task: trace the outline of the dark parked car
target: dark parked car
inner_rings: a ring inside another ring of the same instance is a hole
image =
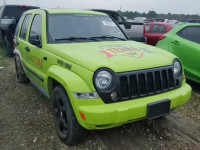
[[[35,9],[39,7],[32,6],[18,5],[3,5],[0,10],[0,30],[1,40],[3,41],[4,45],[4,49],[6,53],[6,55],[11,56],[13,55],[14,45],[13,41],[13,37],[15,30],[17,24],[20,18],[23,13],[24,12],[31,9]]]

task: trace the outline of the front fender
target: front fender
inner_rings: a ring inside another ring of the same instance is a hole
[[[65,68],[58,66],[54,65],[50,67],[47,72],[48,77],[52,78],[58,82],[69,92],[76,92],[80,93],[91,92],[91,91],[89,87],[85,81],[78,75],[71,71]]]
[[[74,97],[73,92],[82,93],[87,93],[91,92],[90,88],[89,87],[85,81],[78,75],[73,72],[72,71],[65,68],[63,68],[59,66],[54,65],[50,67],[47,72],[48,78],[47,82],[48,80],[47,86],[50,99],[52,94],[53,88],[52,84],[50,84],[51,79],[53,79],[60,83],[65,89],[67,93],[72,106],[77,119],[79,123],[83,126],[83,121],[80,116],[79,111],[77,105],[78,107],[78,102],[76,102]]]

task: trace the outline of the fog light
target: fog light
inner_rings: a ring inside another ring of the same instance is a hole
[[[111,95],[111,99],[114,101],[118,100],[117,99],[117,92],[112,92]]]

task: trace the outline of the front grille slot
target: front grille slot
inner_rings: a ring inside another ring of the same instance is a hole
[[[145,74],[140,74],[138,75],[139,85],[139,93],[140,95],[144,95],[148,92],[147,91],[146,87],[147,89],[146,85]]]
[[[120,81],[121,89],[121,95],[123,99],[125,99],[129,97],[129,93],[128,80],[126,76],[122,77],[121,77]]]
[[[136,75],[131,75],[129,79],[130,81],[130,94],[132,98],[133,96],[133,98],[138,96],[139,95],[138,90],[137,77]]]
[[[132,99],[145,96],[152,95],[160,93],[171,90],[175,88],[175,84],[173,74],[171,67],[164,67],[160,69],[159,68],[146,70],[140,71],[130,72],[126,74],[124,73],[119,77],[120,81],[121,96],[122,100]]]
[[[163,84],[163,88],[164,90],[168,89],[168,84],[167,71],[166,70],[162,70],[162,74]]]
[[[156,91],[161,91],[162,87],[160,86],[162,86],[160,73],[161,72],[157,71],[154,73],[155,77],[155,81]]]
[[[168,70],[169,82],[169,87],[172,88],[174,87],[174,81],[172,69],[170,69]]]
[[[155,90],[154,79],[153,74],[154,73],[151,72],[147,73],[147,83],[148,89],[148,93],[153,93]]]

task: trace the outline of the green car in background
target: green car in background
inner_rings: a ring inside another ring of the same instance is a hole
[[[181,59],[182,62],[184,67],[186,78],[187,78],[198,83],[200,83],[200,64],[199,66],[200,60],[200,24],[190,24],[186,23],[188,24],[183,24],[161,37],[159,42],[158,42],[156,46],[163,49],[168,51],[174,54]]]

